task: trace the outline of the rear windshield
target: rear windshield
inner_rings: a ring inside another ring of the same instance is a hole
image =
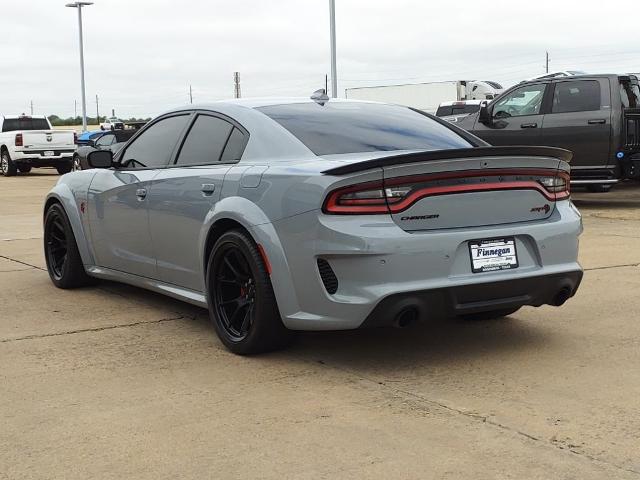
[[[329,102],[322,106],[312,102],[306,103],[269,106],[257,109],[288,130],[316,155],[324,155],[382,151],[407,150],[432,150],[466,148],[473,146],[452,130],[430,118],[407,107],[371,103],[341,102]]]
[[[15,119],[4,119],[2,127],[3,132],[23,130],[47,130],[50,128],[46,119],[42,118],[17,118]]]

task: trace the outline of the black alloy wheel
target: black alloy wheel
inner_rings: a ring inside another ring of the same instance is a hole
[[[45,252],[47,264],[50,272],[54,279],[60,281],[63,277],[68,255],[68,243],[64,221],[58,209],[54,209],[47,217],[44,234],[45,238]]]
[[[230,337],[237,341],[245,339],[253,323],[256,297],[255,282],[248,263],[240,249],[229,244],[220,255],[217,274],[214,280],[214,289],[216,312],[224,329]]]
[[[53,283],[58,287],[63,289],[80,287],[94,284],[95,280],[86,273],[69,220],[61,204],[55,203],[47,209],[44,221],[44,254],[48,272]]]
[[[208,260],[206,278],[207,300],[211,319],[222,343],[233,353],[247,355],[279,349],[289,344],[294,337],[293,332],[284,327],[275,296],[267,264],[257,245],[246,231],[238,229],[225,232],[215,243]]]

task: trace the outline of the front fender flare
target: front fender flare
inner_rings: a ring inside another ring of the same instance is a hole
[[[90,247],[86,231],[81,219],[78,205],[82,200],[75,197],[70,187],[66,184],[62,183],[58,183],[48,194],[45,201],[45,209],[43,212],[43,221],[47,206],[53,201],[60,203],[63,207],[71,225],[79,252],[84,265],[95,265],[94,255]]]

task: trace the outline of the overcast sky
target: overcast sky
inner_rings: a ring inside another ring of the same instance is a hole
[[[191,84],[195,103],[232,97],[234,71],[240,71],[242,96],[306,96],[324,85],[324,75],[329,72],[329,39],[328,0],[95,0],[95,4],[84,9],[84,29],[88,114],[95,115],[95,94],[99,95],[101,115],[113,109],[122,117],[155,115],[169,108],[188,103]],[[496,80],[507,86],[544,72],[545,49],[550,52],[552,70],[581,69],[591,72],[640,72],[640,36],[638,0],[610,0],[605,3],[588,0],[539,0],[531,2],[464,0],[435,2],[423,0],[336,0],[339,96],[344,96],[345,87],[466,79]],[[35,114],[74,115],[74,99],[80,103],[77,14],[62,0],[0,0],[2,31],[0,38],[0,113],[29,113],[29,103],[33,99]]]

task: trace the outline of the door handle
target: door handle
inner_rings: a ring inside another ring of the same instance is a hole
[[[136,197],[140,200],[144,200],[147,194],[147,190],[143,188],[141,188],[136,190]]]
[[[590,119],[589,121],[588,119],[588,124],[592,125],[595,124],[604,124],[606,123],[606,119]]]
[[[215,191],[215,184],[202,184],[201,190],[205,196],[209,196],[213,194]]]
[[[523,123],[522,125],[521,123],[521,128],[537,128],[537,123]]]

